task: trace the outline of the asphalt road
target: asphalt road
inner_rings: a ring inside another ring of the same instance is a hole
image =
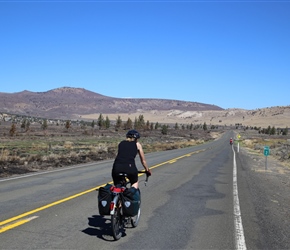
[[[142,198],[141,217],[138,227],[126,229],[126,234],[118,241],[114,241],[111,232],[109,216],[100,217],[98,213],[96,188],[111,181],[111,173],[112,160],[76,166],[69,168],[0,180],[0,249],[290,249],[289,224],[289,209],[286,205],[288,201],[289,189],[281,190],[279,184],[281,180],[275,174],[252,171],[255,165],[258,169],[257,162],[243,151],[229,145],[229,138],[234,134],[228,131],[223,137],[213,142],[189,148],[146,154],[147,161],[153,173],[145,187],[144,176],[140,176],[140,186]]]

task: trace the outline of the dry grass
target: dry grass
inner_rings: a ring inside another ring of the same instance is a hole
[[[257,132],[253,131],[243,131],[245,132],[241,132],[242,139],[240,142],[241,147],[242,147],[246,148],[249,153],[264,156],[264,146],[268,146],[270,150],[270,155],[268,156],[276,160],[283,165],[289,168],[290,168],[290,135],[284,136],[274,136],[259,134]]]
[[[36,127],[33,127],[29,133],[19,132],[14,136],[3,136],[0,140],[0,177],[16,174],[53,168],[108,159],[113,159],[117,152],[117,146],[120,141],[124,139],[125,131],[105,130],[96,130],[90,133],[86,133],[78,127],[72,128],[68,131],[62,129],[64,128],[50,126],[50,130],[45,133]],[[161,130],[152,131],[141,131],[142,136],[141,141],[145,153],[175,149],[196,145],[215,138],[219,132],[217,130],[212,137],[211,133],[200,130],[190,132],[182,130],[170,131],[171,135],[162,135]]]
[[[46,169],[107,159],[112,159],[115,157],[118,143],[123,140],[126,131],[104,130],[95,129],[94,131],[88,129],[84,130],[79,127],[71,127],[68,131],[61,127],[50,125],[45,134],[41,129],[39,125],[32,126],[30,132],[25,132],[17,131],[16,135],[12,137],[5,132],[10,130],[8,124],[5,128],[2,123],[0,127],[0,177],[9,175],[41,170]],[[209,140],[214,140],[220,136],[223,130],[204,131],[200,129],[190,131],[181,129],[177,130],[171,129],[167,135],[162,135],[161,130],[145,131],[141,131],[142,136],[141,140],[145,153],[169,150],[192,146],[203,143]],[[290,137],[283,137],[259,135],[257,131],[253,130],[239,131],[242,136],[241,145],[258,154],[263,154],[263,147],[267,145],[271,151],[271,156],[275,157],[286,164],[289,160],[290,143],[287,141]]]

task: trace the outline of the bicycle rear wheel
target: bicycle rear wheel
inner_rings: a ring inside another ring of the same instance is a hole
[[[133,217],[131,217],[131,224],[133,228],[134,226],[134,228],[138,226],[136,225],[138,225],[141,213],[141,211],[140,207],[139,207],[137,215]]]
[[[123,223],[122,216],[120,212],[121,208],[120,210],[119,202],[116,208],[113,215],[111,215],[111,223],[113,236],[115,240],[119,240],[122,236],[123,228]]]

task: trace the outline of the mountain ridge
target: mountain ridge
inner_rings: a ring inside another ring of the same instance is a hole
[[[290,106],[279,106],[263,108],[258,108],[254,110],[238,109],[239,108],[225,109],[217,106],[195,102],[165,99],[143,98],[116,98],[103,95],[81,88],[62,87],[42,92],[33,92],[26,90],[14,93],[0,93],[0,118],[3,113],[52,119],[75,120],[97,120],[100,114],[107,116],[111,120],[116,120],[119,115],[124,122],[129,118],[132,120],[142,114],[146,120],[155,123],[203,124],[203,123],[224,126],[235,126],[266,127],[270,126],[283,127],[290,127]]]
[[[32,115],[47,118],[63,118],[70,119],[93,113],[108,113],[112,114],[123,113],[133,113],[139,110],[147,111],[154,110],[158,110],[163,111],[175,109],[186,111],[192,110],[196,111],[215,110],[223,110],[222,108],[215,105],[206,104],[202,103],[167,99],[145,98],[119,98],[106,96],[82,88],[63,87],[41,92],[34,92],[26,90],[14,93],[4,93],[0,92],[0,112],[13,113],[23,115]]]

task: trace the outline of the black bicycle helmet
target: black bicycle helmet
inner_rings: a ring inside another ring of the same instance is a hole
[[[126,135],[127,138],[132,138],[139,139],[140,137],[140,136],[139,132],[133,129],[134,130],[129,130]]]

